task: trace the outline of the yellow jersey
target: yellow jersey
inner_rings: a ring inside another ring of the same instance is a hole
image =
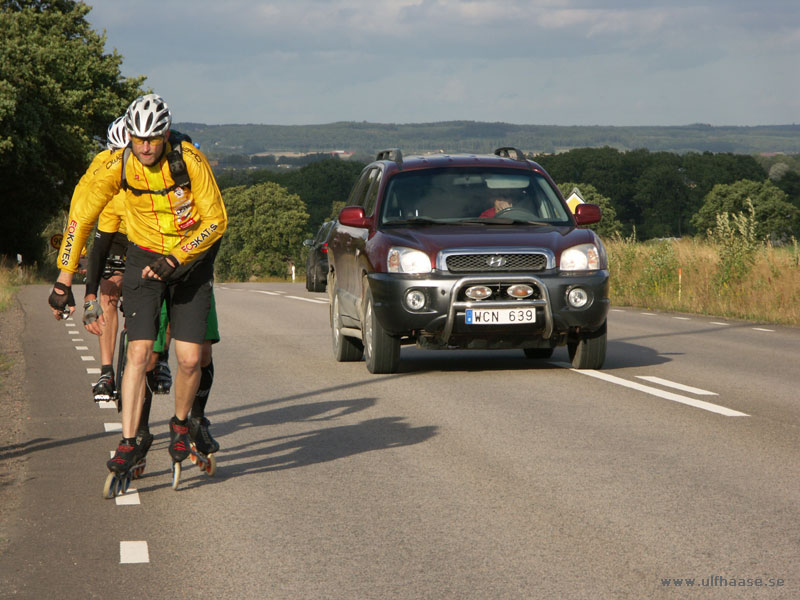
[[[165,194],[153,193],[171,188],[174,184],[166,156],[172,147],[168,142],[159,162],[150,167],[143,165],[132,152],[128,153],[125,175],[128,187],[139,191],[123,190],[121,186],[123,151],[103,151],[93,160],[90,170],[97,168],[85,185],[83,177],[74,192],[67,228],[58,257],[59,269],[75,273],[77,267],[79,248],[83,248],[95,222],[116,195],[121,193],[125,203],[125,212],[122,219],[125,223],[129,240],[140,247],[161,254],[171,254],[183,264],[193,261],[210,248],[223,234],[227,226],[227,215],[221,193],[205,156],[189,142],[181,142],[182,154],[191,183],[190,187],[177,187]]]

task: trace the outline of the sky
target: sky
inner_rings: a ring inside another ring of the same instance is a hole
[[[107,34],[106,51],[121,54],[123,76],[146,75],[145,85],[166,99],[177,123],[299,125],[352,121],[401,124],[464,120],[544,125],[684,125],[696,123],[742,126],[800,123],[800,3],[796,0],[139,0],[133,2],[86,0],[93,9],[86,17],[94,29]]]

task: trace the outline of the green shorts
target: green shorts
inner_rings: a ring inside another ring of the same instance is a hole
[[[205,337],[205,341],[210,341],[212,344],[220,341],[217,316],[216,310],[215,297],[212,291],[211,298],[211,304],[207,320],[207,325]],[[167,306],[166,302],[162,302],[159,329],[154,345],[153,351],[158,353],[163,352],[166,340],[166,332],[169,321]]]

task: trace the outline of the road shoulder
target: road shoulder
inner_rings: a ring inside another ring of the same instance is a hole
[[[24,313],[16,297],[8,309],[0,313],[0,415],[0,462],[3,466],[0,470],[0,528],[0,556],[5,555],[10,542],[11,524],[19,506],[26,469],[26,457],[17,452],[24,440],[25,424],[28,417],[28,407],[24,399],[25,358],[21,342],[24,325]]]

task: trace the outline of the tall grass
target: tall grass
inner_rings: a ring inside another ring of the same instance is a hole
[[[19,286],[34,283],[38,281],[38,277],[35,270],[27,267],[20,267],[7,261],[5,257],[0,256],[0,312],[6,310],[9,306]]]
[[[611,304],[643,307],[668,311],[695,313],[755,321],[762,321],[799,326],[800,322],[800,250],[796,239],[780,247],[758,241],[753,234],[751,214],[720,215],[715,229],[704,238],[659,241],[640,243],[633,238],[617,238],[606,241],[611,279]]]

